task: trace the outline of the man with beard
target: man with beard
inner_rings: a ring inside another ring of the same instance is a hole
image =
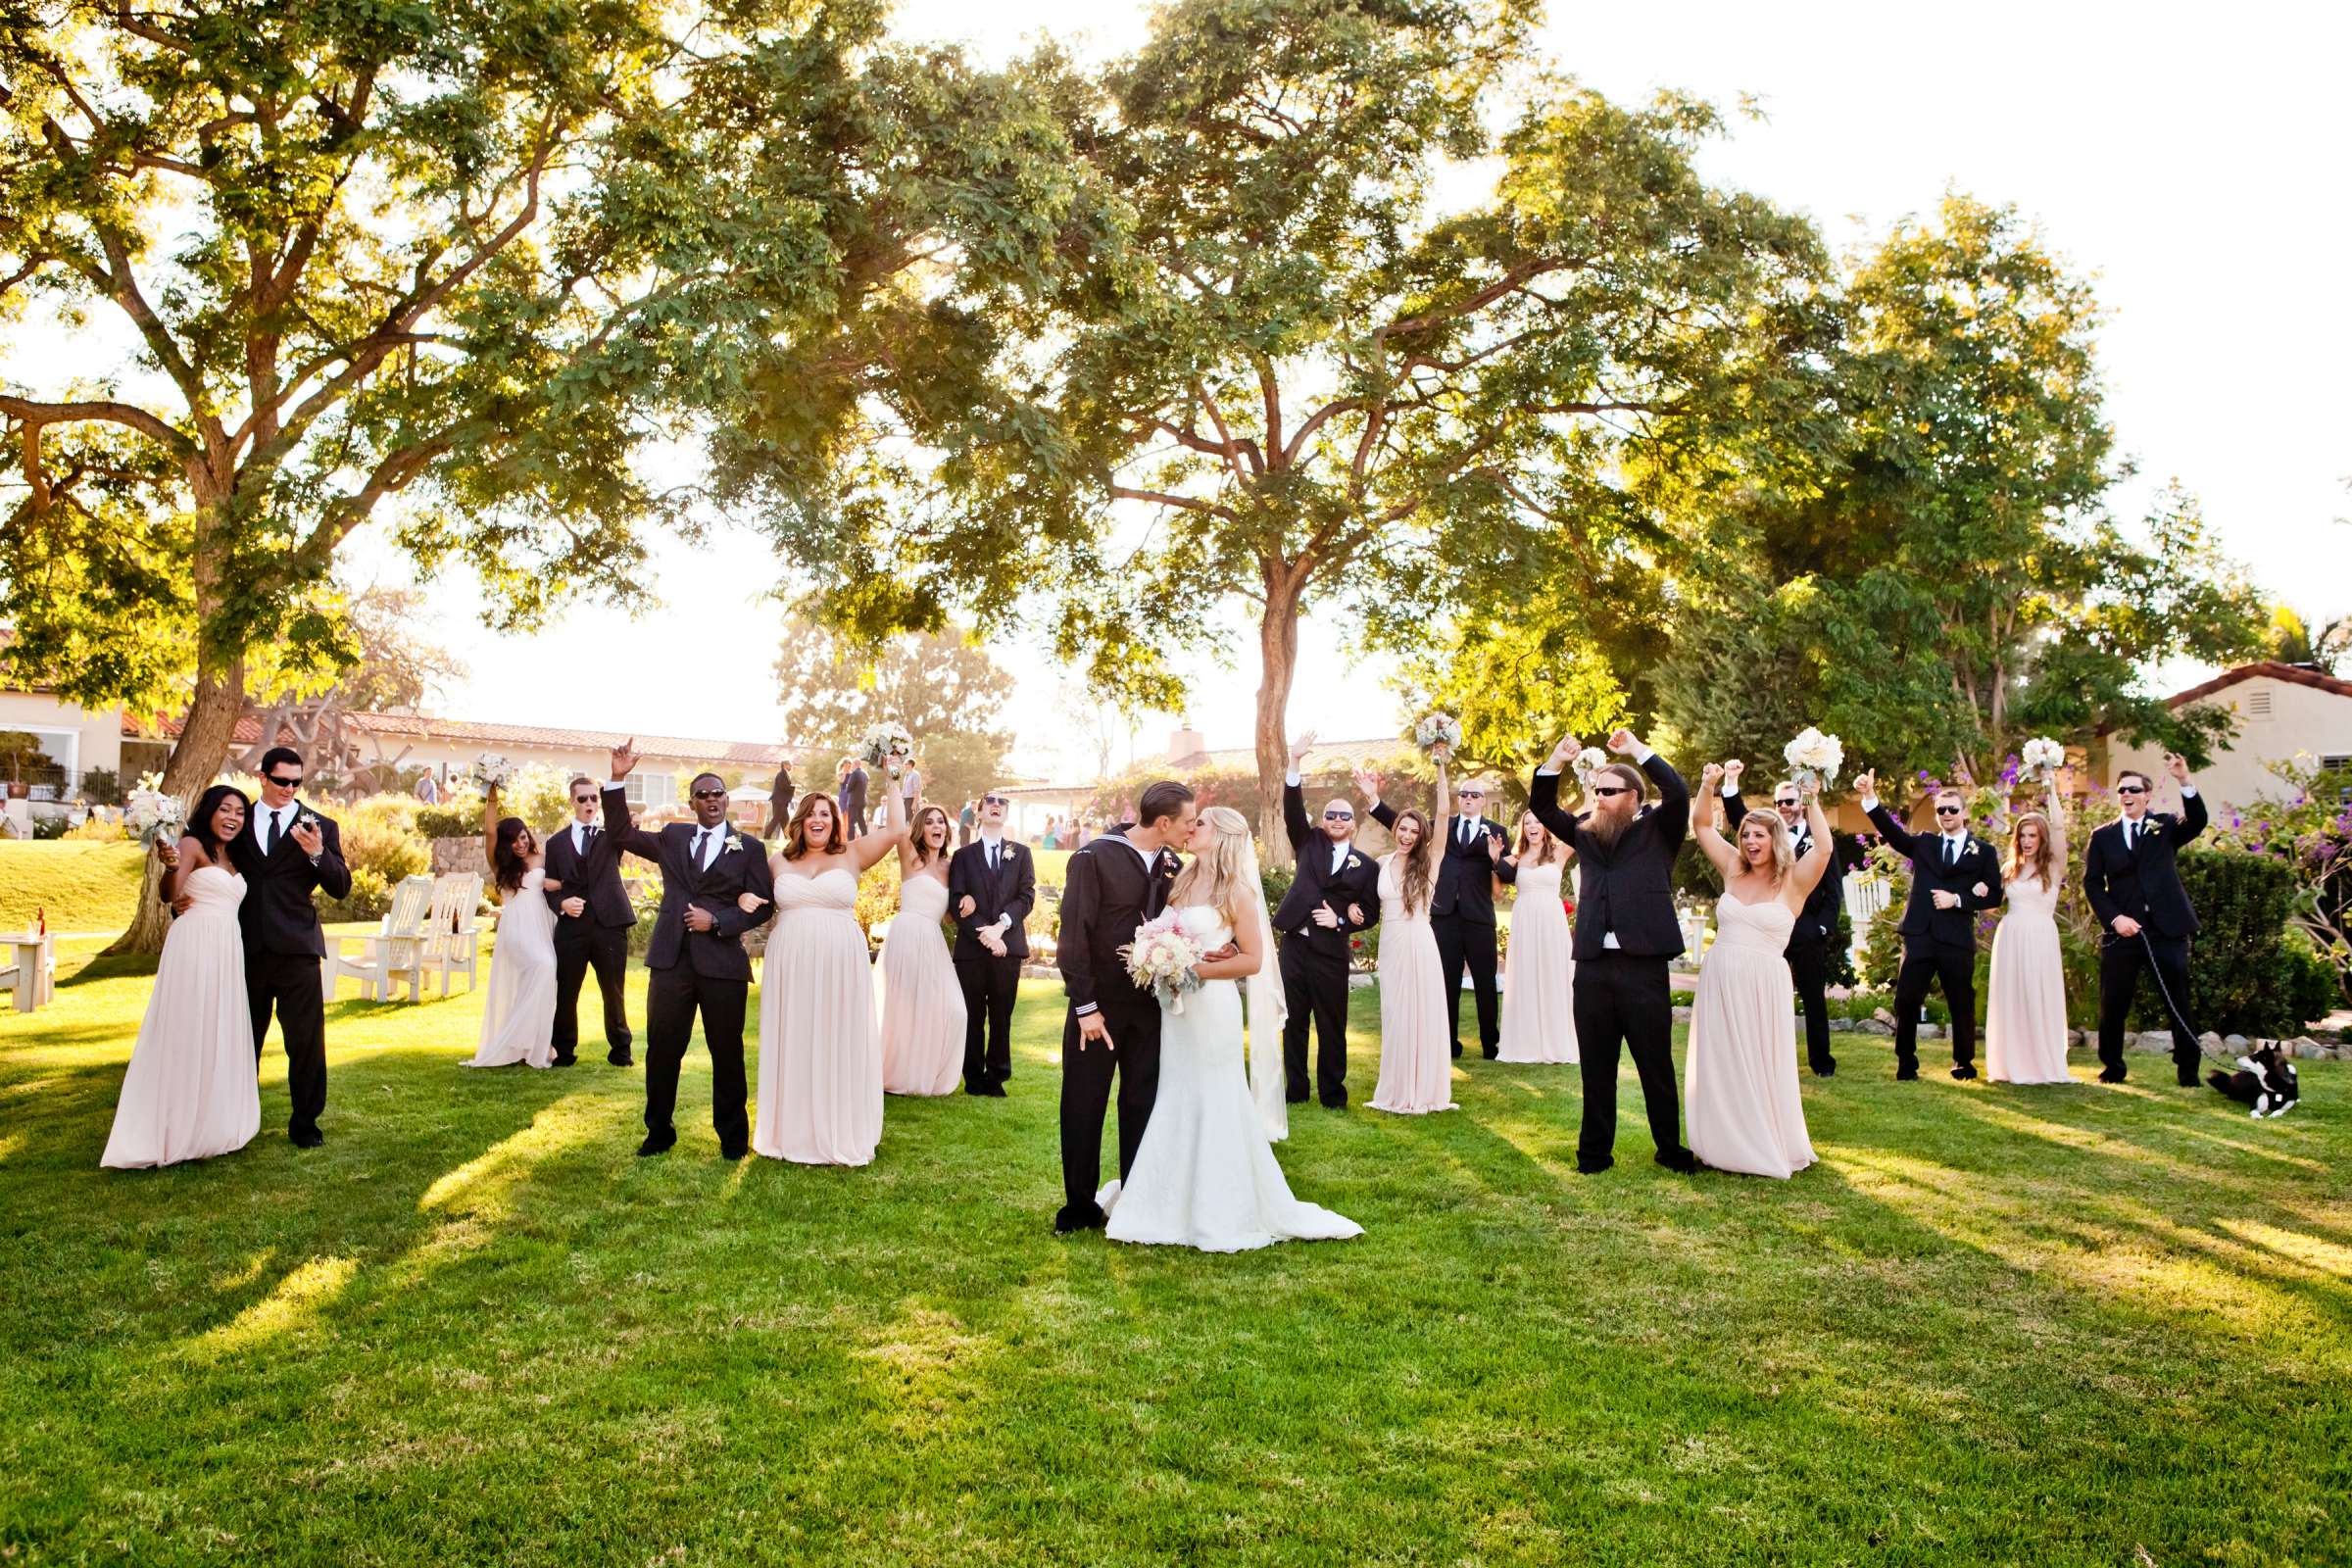
[[[1576,852],[1581,872],[1574,946],[1577,968],[1573,1014],[1580,1044],[1583,1103],[1577,1169],[1590,1175],[1611,1168],[1616,1125],[1616,1080],[1621,1045],[1630,1049],[1641,1083],[1659,1165],[1681,1172],[1695,1170],[1696,1160],[1681,1139],[1679,1094],[1671,1056],[1670,960],[1685,950],[1672,900],[1672,864],[1689,828],[1691,799],[1681,775],[1624,727],[1610,735],[1609,750],[1635,760],[1604,765],[1592,778],[1591,810],[1574,817],[1556,804],[1560,771],[1582,749],[1574,736],[1563,739],[1533,779],[1531,808],[1546,829]],[[1644,774],[1660,791],[1656,807],[1643,808]]]

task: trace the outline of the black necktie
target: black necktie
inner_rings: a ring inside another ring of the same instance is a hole
[[[1461,822],[1460,843],[1466,847],[1472,843],[1472,819],[1463,818]]]
[[[266,856],[273,853],[279,836],[279,814],[273,809],[268,812],[269,832],[264,848]]]
[[[1945,855],[1944,858],[1947,868],[1956,864],[1958,849],[1957,841],[1946,837],[1945,842]]]
[[[707,839],[710,831],[707,827],[696,832],[692,852],[697,870],[703,868],[704,853]]]

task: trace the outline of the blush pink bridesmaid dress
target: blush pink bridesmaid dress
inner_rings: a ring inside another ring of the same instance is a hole
[[[1793,983],[1784,955],[1796,916],[1778,897],[1752,906],[1726,893],[1717,903],[1717,939],[1702,959],[1692,1010],[1687,1065],[1689,1146],[1701,1162],[1716,1169],[1785,1179],[1816,1161],[1804,1118],[1798,1082]]]
[[[2059,1084],[2073,1081],[2068,1068],[2068,1025],[2063,958],[2056,918],[2059,888],[2042,886],[2038,877],[2023,876],[2006,884],[2006,908],[1994,934],[1986,1011],[1986,1071],[1988,1079],[2018,1084]]]
[[[967,1010],[942,928],[948,902],[947,885],[934,877],[918,874],[902,881],[900,912],[890,923],[876,970],[884,1092],[911,1096],[945,1096],[956,1090],[963,1064]]]
[[[1402,894],[1400,857],[1392,854],[1384,862],[1378,886],[1383,906],[1378,968],[1382,1032],[1380,1070],[1371,1108],[1398,1114],[1421,1114],[1456,1108],[1450,1097],[1451,1044],[1442,962],[1427,907],[1408,908]]]
[[[759,1081],[753,1149],[764,1156],[810,1164],[863,1165],[873,1160],[883,1125],[882,1053],[873,1004],[873,984],[866,941],[854,916],[858,878],[846,867],[832,867],[809,877],[786,872],[773,877],[778,918],[769,937],[761,979]]]

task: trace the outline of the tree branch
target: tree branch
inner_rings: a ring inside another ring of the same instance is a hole
[[[1113,484],[1108,487],[1109,494],[1115,499],[1141,501],[1199,514],[1215,515],[1230,521],[1238,521],[1238,515],[1232,509],[1219,504],[1160,491],[1144,490]]]

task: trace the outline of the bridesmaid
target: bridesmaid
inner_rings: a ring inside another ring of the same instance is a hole
[[[226,847],[244,827],[251,801],[231,786],[216,785],[205,791],[176,849],[159,838],[155,851],[167,867],[159,896],[181,910],[167,934],[145,1015],[126,1071],[101,1166],[119,1168],[153,1167],[223,1153],[243,1148],[259,1131],[257,1056],[244,977],[243,948],[238,913],[247,884],[229,865]]]
[[[1718,1169],[1785,1179],[1816,1161],[1805,1126],[1797,1077],[1794,990],[1784,951],[1803,902],[1831,863],[1832,833],[1818,802],[1818,784],[1803,786],[1813,848],[1796,859],[1788,828],[1776,810],[1749,810],[1739,825],[1736,848],[1716,828],[1723,766],[1710,762],[1703,772],[1697,841],[1725,882],[1717,909],[1717,938],[1701,963],[1692,1011],[1687,1065],[1689,1145],[1700,1162]]]
[[[1989,1080],[2023,1084],[2071,1083],[2067,1060],[2068,1029],[2062,950],[2055,915],[2068,862],[2063,812],[2053,781],[2043,811],[2023,813],[2016,821],[2004,876],[2009,892],[2007,907],[1994,934],[1986,1021],[1986,1070]]]
[[[887,1094],[938,1096],[954,1093],[963,1068],[967,1008],[942,929],[947,910],[952,827],[943,807],[927,804],[916,812],[911,832],[897,839],[901,875],[900,908],[884,941],[878,970],[883,1087]]]
[[[1409,807],[1396,813],[1391,828],[1396,848],[1381,861],[1382,930],[1378,965],[1382,1035],[1381,1063],[1371,1108],[1401,1114],[1420,1114],[1456,1108],[1450,1098],[1451,1045],[1443,970],[1430,913],[1437,873],[1438,841],[1429,815]],[[1432,751],[1437,763],[1437,801],[1450,799],[1445,746]],[[1356,783],[1366,797],[1365,815],[1370,816],[1380,795],[1368,772],[1356,774]]]
[[[1571,854],[1530,811],[1522,813],[1516,856],[1516,888],[1501,1003],[1499,1061],[1573,1064],[1580,1061],[1572,1012],[1573,938],[1562,901],[1565,862]]]
[[[561,890],[562,883],[546,880],[543,855],[534,835],[520,816],[498,816],[499,786],[491,784],[483,804],[484,844],[501,903],[490,979],[474,1055],[460,1065],[492,1068],[519,1063],[543,1069],[553,1065],[552,1034],[557,999],[554,914],[544,894]]]
[[[883,1125],[883,1066],[867,940],[855,915],[859,876],[897,847],[906,834],[904,799],[896,787],[885,788],[886,831],[850,837],[848,820],[832,798],[812,791],[793,809],[782,850],[769,861],[779,918],[770,932],[761,981],[759,1074],[754,1150],[764,1156],[808,1164],[864,1165],[873,1159]],[[751,913],[764,901],[748,892],[738,902]]]

